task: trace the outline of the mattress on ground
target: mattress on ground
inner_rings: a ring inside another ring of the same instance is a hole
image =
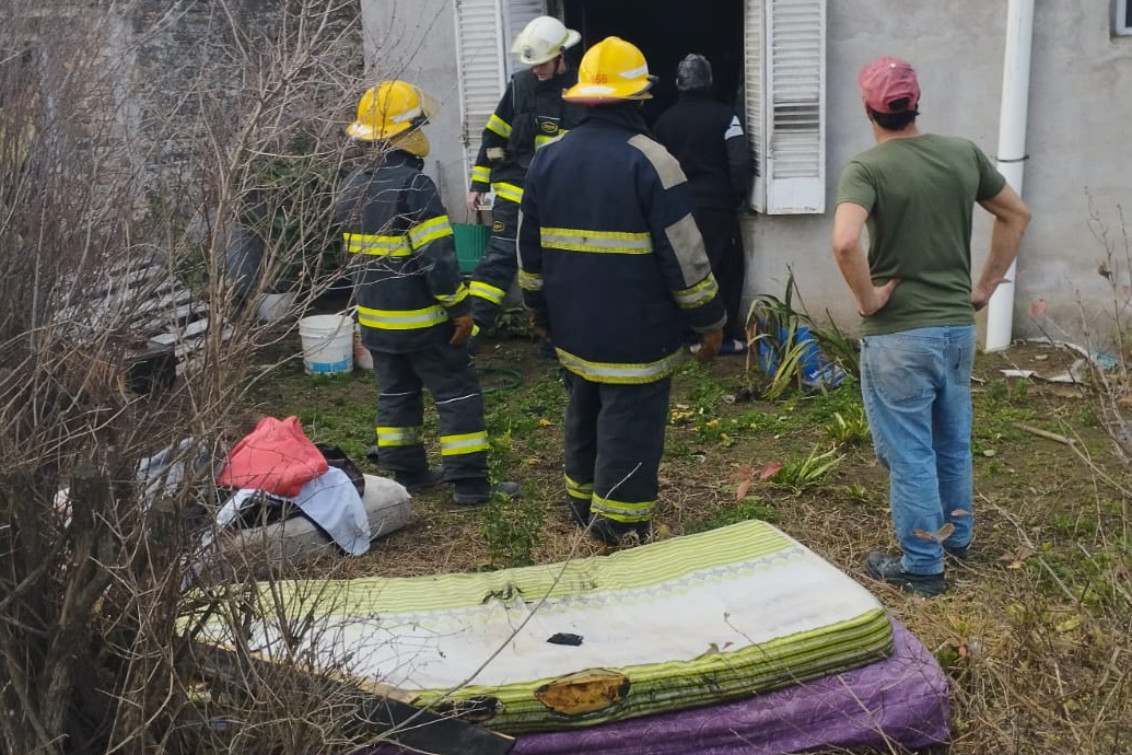
[[[580,730],[526,734],[518,738],[512,755],[686,755],[779,755],[815,750],[840,750],[848,748],[874,748],[888,752],[894,744],[910,750],[945,743],[949,737],[949,684],[946,676],[930,652],[902,626],[894,622],[895,651],[889,658],[852,670],[764,694],[718,705],[603,724]]]
[[[482,573],[405,578],[372,578],[324,583],[286,582],[260,592],[261,600],[280,595],[287,609],[261,613],[307,623],[318,645],[308,649],[326,666],[355,679],[391,685],[409,693],[416,704],[475,709],[477,719],[505,733],[556,730],[712,704],[786,686],[868,664],[892,653],[893,631],[883,608],[867,590],[798,542],[764,522],[747,522],[720,529],[566,563]],[[248,644],[268,657],[285,658],[280,621],[250,623]],[[213,642],[233,641],[215,624],[209,629]]]

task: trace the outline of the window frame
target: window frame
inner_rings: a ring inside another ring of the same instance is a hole
[[[1114,8],[1113,27],[1113,36],[1132,36],[1132,0],[1115,0]]]
[[[826,175],[827,131],[826,53],[828,48],[827,17],[827,0],[744,0],[744,55],[746,132],[759,169],[750,191],[749,204],[753,210],[765,215],[823,215],[826,211],[827,179]],[[818,52],[804,63],[806,74],[811,77],[810,92],[804,92],[796,86],[797,69],[789,65],[808,46]],[[799,38],[797,16],[808,12],[815,26],[806,28]],[[796,129],[791,113],[798,113],[801,107],[802,116],[811,122],[810,128]],[[810,165],[801,173],[790,173],[799,166],[799,154]],[[807,35],[817,36],[816,44],[808,45]]]

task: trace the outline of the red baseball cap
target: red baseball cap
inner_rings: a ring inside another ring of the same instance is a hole
[[[858,81],[864,101],[871,110],[879,113],[890,114],[896,112],[907,112],[916,108],[920,95],[920,90],[915,71],[909,63],[899,58],[886,56],[877,59],[865,66],[859,74]],[[895,111],[890,107],[890,103],[906,97],[909,101],[908,107],[901,111]]]

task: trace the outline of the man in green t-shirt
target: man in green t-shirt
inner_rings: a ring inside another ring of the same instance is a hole
[[[970,376],[975,352],[974,312],[984,307],[1016,256],[1031,212],[979,148],[968,140],[923,133],[915,126],[920,90],[914,70],[906,61],[884,56],[862,68],[858,81],[877,144],[848,163],[840,178],[832,244],[837,263],[854,296],[862,322],[860,384],[877,456],[890,472],[890,507],[902,557],[876,551],[864,562],[869,576],[930,597],[945,591],[943,552],[965,560],[972,535],[973,507]],[[976,202],[995,217],[989,255],[978,280],[972,286],[970,244],[973,210]],[[859,237],[866,225],[870,239],[867,258]]]

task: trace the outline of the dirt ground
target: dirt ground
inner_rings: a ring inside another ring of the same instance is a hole
[[[747,364],[743,356],[721,357],[705,368],[689,361],[675,377],[654,533],[667,538],[757,517],[772,522],[870,588],[938,658],[953,680],[954,753],[1120,753],[1132,751],[1132,644],[1132,596],[1128,469],[1115,455],[1096,396],[1077,385],[1044,380],[1071,370],[1078,354],[1042,345],[1021,345],[977,360],[973,396],[975,407],[976,538],[968,565],[948,568],[949,592],[931,601],[905,595],[866,578],[861,563],[870,550],[896,547],[887,510],[887,475],[874,460],[855,380],[827,393],[793,393],[776,402],[744,401]],[[397,576],[492,569],[604,552],[570,522],[563,504],[561,438],[565,398],[554,363],[539,360],[529,340],[487,342],[476,360],[485,387],[489,430],[493,437],[493,472],[523,484],[522,500],[473,509],[455,507],[444,488],[415,497],[416,523],[375,543],[364,557],[310,568],[310,576]],[[372,435],[375,382],[360,370],[345,378],[310,378],[293,360],[267,374],[253,394],[257,410],[281,417],[297,413],[312,439],[340,444],[366,472],[379,472],[363,455]],[[790,483],[759,480],[770,464],[790,467]],[[1002,370],[1035,371],[1030,378],[1006,377]],[[425,430],[435,436],[435,420],[430,411]]]

